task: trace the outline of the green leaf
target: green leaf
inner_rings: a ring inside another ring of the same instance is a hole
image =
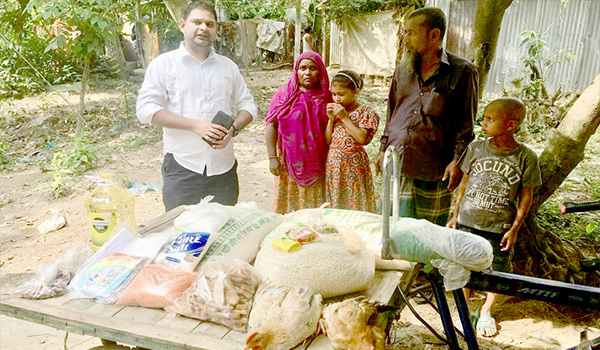
[[[103,30],[108,26],[108,22],[106,20],[102,19],[101,18],[98,22],[98,26]]]
[[[37,1],[33,0],[34,1],[30,1],[26,6],[24,10],[24,12],[29,12],[37,5]]]
[[[62,34],[61,34],[57,36],[57,44],[58,48],[64,48],[66,41],[67,41],[65,36]]]
[[[54,10],[52,9],[47,11],[46,11],[42,14],[42,18],[45,20],[46,20],[53,16],[54,14]]]

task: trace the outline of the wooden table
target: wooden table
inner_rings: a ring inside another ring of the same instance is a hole
[[[152,349],[192,349],[219,350],[242,349],[246,338],[246,333],[235,331],[215,323],[170,315],[162,309],[152,309],[139,307],[119,306],[98,303],[85,299],[69,299],[64,296],[43,300],[31,300],[5,295],[0,295],[0,314],[52,327],[72,333],[97,337],[125,344]],[[381,271],[377,270],[374,279],[366,290],[346,296],[325,300],[330,302],[357,295],[365,295],[369,300],[391,305],[398,304],[398,286],[402,278],[402,271]],[[145,224],[140,226],[140,233],[144,234],[161,231],[171,226],[175,217],[179,215],[184,208],[177,208]],[[327,337],[321,335],[312,342],[307,349],[320,350],[332,349]]]

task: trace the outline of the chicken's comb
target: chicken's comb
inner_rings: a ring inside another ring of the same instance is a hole
[[[253,331],[253,332],[249,334],[246,340],[246,345],[248,345],[251,341],[258,333],[257,331]]]

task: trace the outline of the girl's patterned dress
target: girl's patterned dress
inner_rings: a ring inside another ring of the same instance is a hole
[[[308,208],[319,208],[325,201],[325,186],[324,177],[319,178],[316,183],[308,187],[301,186],[290,177],[284,169],[284,173],[276,178],[275,185],[275,189],[274,208],[275,212],[283,214],[289,213],[298,210]]]
[[[336,119],[333,126],[332,137],[326,165],[326,190],[327,200],[334,208],[376,212],[376,207],[373,183],[368,156],[362,144],[358,143],[348,132],[340,120]],[[367,134],[365,145],[371,141],[377,130],[379,122],[379,117],[374,110],[366,106],[360,106],[348,115],[350,119],[359,128],[366,130]]]

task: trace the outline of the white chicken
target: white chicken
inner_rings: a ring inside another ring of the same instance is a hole
[[[262,284],[256,292],[248,323],[248,332],[245,350],[289,350],[316,332],[322,309],[322,298],[320,294],[314,294],[310,288],[304,287],[298,287],[290,289],[286,287],[279,287],[268,284]]]
[[[321,328],[330,340],[334,349],[339,350],[383,350],[385,347],[385,333],[383,329],[375,324],[375,320],[382,308],[389,308],[386,306],[379,306],[370,302],[364,297],[357,297],[328,305],[324,308],[322,317],[320,321]]]

